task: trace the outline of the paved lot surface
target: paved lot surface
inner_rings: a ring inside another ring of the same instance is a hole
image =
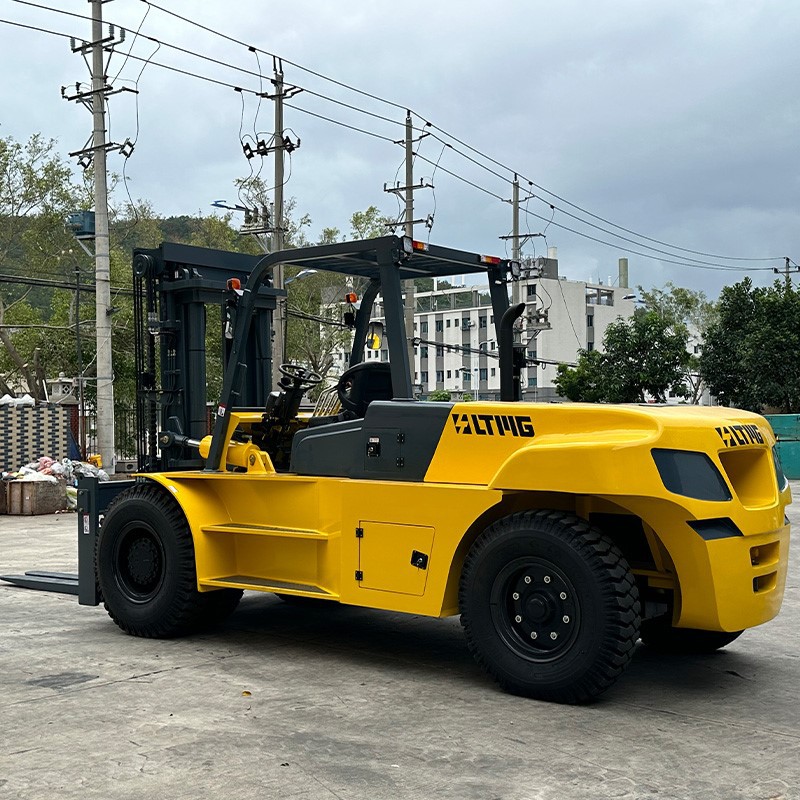
[[[800,573],[795,542],[784,608],[776,621],[748,632],[725,651],[705,657],[658,657],[640,647],[628,672],[599,702],[587,707],[566,707],[515,698],[500,692],[481,674],[468,653],[457,619],[437,620],[344,608],[313,610],[288,606],[270,595],[246,594],[240,609],[221,632],[175,641],[141,640],[122,635],[101,608],[79,607],[74,597],[0,586],[0,798],[51,798],[218,798],[378,800],[382,798],[544,800],[627,798],[758,800],[800,799]],[[34,569],[76,571],[76,518],[67,515],[30,518],[0,516],[0,574]],[[789,516],[800,525],[800,508],[792,508]]]

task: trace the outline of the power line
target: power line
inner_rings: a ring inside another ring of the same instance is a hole
[[[724,270],[747,271],[772,268],[738,268],[731,265],[715,264],[688,257],[683,261],[658,257],[599,239],[583,232],[537,215],[526,208],[525,213],[574,234],[607,246],[646,258],[684,266]],[[594,218],[639,238],[661,244],[673,250],[732,261],[772,261],[779,257],[748,258],[706,253],[685,248],[637,233],[586,210],[527,178],[519,173],[530,185]],[[191,77],[240,92],[253,94],[260,97],[263,93],[163,63],[152,61],[152,55],[146,59],[128,52],[126,57]],[[388,137],[309,110],[293,103],[286,103],[298,111],[338,126],[391,143],[397,143]],[[626,242],[663,255],[674,254],[628,238],[586,220],[552,204],[547,205],[579,222]],[[246,74],[263,78],[261,74],[163,42],[153,37],[140,34],[143,38],[221,66],[232,68]],[[162,8],[148,0],[142,0],[148,5],[254,51],[261,52],[274,58],[279,56],[248,45],[241,41],[207,28],[200,24]],[[505,165],[430,122],[426,121],[425,126],[437,130],[486,160],[512,173],[518,172]],[[304,89],[308,94],[393,124],[402,124],[396,120],[364,110],[312,90]],[[446,147],[495,177],[505,181],[506,177],[463,152],[436,134],[430,134]],[[286,60],[289,64],[348,89],[399,108],[403,106],[372,95]],[[437,167],[442,171],[466,184],[503,202],[508,202],[505,198],[449,169]],[[0,19],[7,24],[69,38],[66,34]],[[78,17],[83,15],[63,11],[23,0],[13,0],[21,4]],[[418,154],[414,156],[436,167],[435,163]],[[542,202],[548,203],[544,198],[536,197]],[[421,131],[425,128],[415,128]]]
[[[255,50],[294,67],[309,74],[361,95],[404,111],[408,106],[399,104],[349,85],[287,59],[265,50],[249,45],[245,42],[205,26],[196,21],[180,15],[147,0],[141,0],[149,6],[153,7],[167,14],[238,45]]]
[[[306,114],[331,123],[354,131],[392,144],[396,144],[395,140],[380,134],[357,127],[306,109],[293,102],[286,101],[285,105]]]
[[[615,243],[603,240],[554,221],[526,209],[521,209],[524,213],[582,237],[626,253],[637,255],[649,259],[691,268],[741,272],[756,271],[772,271],[773,267],[740,267],[721,265],[708,265],[696,264],[657,257],[653,255],[621,246]]]

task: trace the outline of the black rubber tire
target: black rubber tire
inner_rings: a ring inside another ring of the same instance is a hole
[[[680,654],[698,654],[711,653],[731,643],[741,635],[744,631],[724,632],[672,627],[666,619],[658,618],[643,621],[640,632],[642,643],[652,650],[663,653]]]
[[[169,638],[183,635],[218,624],[234,610],[242,595],[241,590],[229,589],[202,593],[198,591],[193,541],[186,518],[175,500],[156,484],[142,483],[120,493],[110,505],[103,521],[96,549],[96,571],[106,610],[117,625],[131,635],[154,638]]]
[[[627,666],[639,637],[640,607],[638,591],[627,562],[618,547],[598,529],[570,513],[542,510],[515,514],[495,522],[476,540],[467,556],[461,578],[459,597],[460,612],[469,648],[480,666],[508,692],[538,699],[566,703],[582,703],[592,700],[611,686]]]

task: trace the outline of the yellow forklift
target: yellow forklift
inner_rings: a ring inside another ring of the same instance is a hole
[[[437,617],[460,614],[468,645],[479,663],[506,691],[566,703],[587,702],[611,686],[628,664],[638,641],[657,649],[705,652],[723,647],[749,628],[771,620],[780,610],[787,570],[790,491],[776,456],[774,435],[763,417],[737,409],[646,405],[533,404],[520,402],[520,374],[525,352],[514,344],[514,325],[525,305],[509,306],[509,284],[520,276],[518,263],[390,236],[375,239],[287,250],[253,262],[242,288],[230,285],[224,320],[229,334],[224,382],[210,437],[188,434],[163,407],[175,398],[162,396],[158,440],[167,468],[142,473],[105,505],[84,495],[81,507],[81,603],[103,602],[114,622],[129,635],[172,638],[217,624],[234,610],[244,590]],[[488,281],[499,349],[501,400],[490,402],[419,402],[413,395],[401,286],[405,279],[480,274]],[[253,358],[267,356],[252,345],[252,326],[274,265],[340,272],[367,285],[354,318],[349,366],[311,411],[300,411],[302,398],[322,377],[301,364],[280,364],[280,388],[256,406],[242,403],[253,394]],[[364,359],[374,301],[381,294],[390,361]],[[154,265],[139,253],[139,276]]]

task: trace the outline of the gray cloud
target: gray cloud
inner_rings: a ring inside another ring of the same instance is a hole
[[[623,226],[685,248],[732,255],[788,255],[800,261],[797,230],[798,165],[796,139],[800,110],[796,87],[800,6],[787,2],[615,0],[594,3],[505,0],[494,2],[333,3],[309,0],[276,6],[244,0],[238,4],[177,0],[168,7],[209,27],[403,105],[570,201]],[[271,130],[271,103],[172,73],[150,65],[139,82],[139,141],[126,170],[132,195],[150,199],[161,214],[209,212],[210,200],[235,197],[232,180],[250,173],[238,142],[240,132]],[[326,225],[347,229],[351,212],[374,204],[393,214],[397,203],[382,191],[402,162],[402,149],[287,109],[286,122],[302,140],[286,191],[313,219],[313,235]],[[8,78],[0,89],[0,134],[23,139],[36,130],[58,139],[63,153],[81,146],[90,132],[89,114],[59,98],[58,86],[85,79],[85,68],[63,40],[1,26],[0,67]],[[420,155],[441,164],[434,177],[435,191],[417,193],[418,217],[437,209],[432,241],[487,252],[503,252],[499,238],[511,228],[511,208],[444,173],[447,168],[507,199],[511,185],[469,163],[430,137],[419,144]],[[547,232],[548,243],[558,245],[563,268],[568,277],[602,279],[613,272],[622,247],[607,247],[559,229],[557,222],[612,242],[612,237],[557,214]],[[153,10],[143,25],[144,34],[257,72],[256,57],[243,48]],[[671,280],[716,294],[720,286],[744,275],[687,268],[630,255],[632,281],[649,287]],[[307,109],[392,138],[402,138],[402,128],[301,93],[294,102]],[[285,63],[286,80],[402,122],[405,112],[341,90]],[[89,22],[37,11],[5,0],[0,16],[88,37]],[[259,79],[162,48],[153,59],[256,90]],[[111,133],[118,142],[136,133],[136,101],[128,94],[112,98]],[[106,17],[135,31],[146,8],[145,3],[117,0],[103,6]],[[88,3],[65,0],[63,9],[88,14]],[[134,79],[143,65],[130,60],[120,77]],[[549,208],[534,198],[526,208],[549,219]],[[523,216],[523,227],[540,232],[546,223]],[[146,58],[154,46],[140,39],[133,52]],[[418,160],[416,175],[432,175],[433,167]],[[772,280],[770,272],[754,272],[757,283]],[[271,59],[261,55],[261,71],[271,73]],[[122,63],[114,57],[110,74]]]

